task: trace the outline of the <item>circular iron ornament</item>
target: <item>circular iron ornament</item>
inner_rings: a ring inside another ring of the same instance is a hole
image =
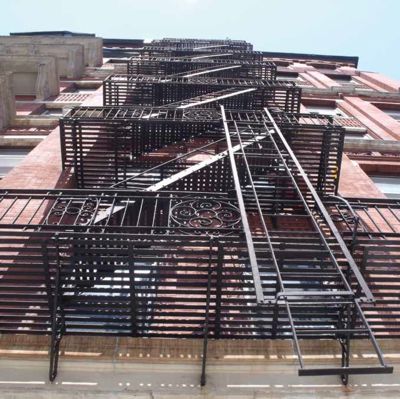
[[[220,118],[220,117],[219,113],[212,109],[200,109],[196,108],[198,109],[190,109],[184,110],[183,117],[183,119],[188,120],[203,121],[216,120]]]
[[[208,77],[202,76],[204,77],[193,77],[187,78],[190,83],[199,84],[205,84],[205,85],[209,84],[213,84],[217,82],[218,81],[214,78],[212,77]]]
[[[170,220],[173,226],[184,228],[182,232],[186,234],[202,234],[225,235],[230,234],[234,231],[229,231],[237,228],[240,223],[240,210],[230,202],[203,198],[205,199],[187,200],[175,204],[170,211]],[[228,229],[228,231],[219,231],[217,230]]]

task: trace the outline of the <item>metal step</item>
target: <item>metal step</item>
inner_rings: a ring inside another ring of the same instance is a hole
[[[312,376],[343,375],[350,375],[373,374],[393,374],[393,366],[379,366],[377,367],[343,367],[321,368],[304,368],[298,370],[298,376]]]

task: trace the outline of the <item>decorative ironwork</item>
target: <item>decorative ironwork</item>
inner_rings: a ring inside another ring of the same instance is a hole
[[[207,344],[208,338],[292,338],[299,359],[300,375],[339,374],[346,385],[349,374],[390,373],[374,336],[373,328],[381,334],[382,319],[364,312],[361,303],[372,304],[373,295],[366,281],[367,271],[359,269],[320,196],[336,194],[343,146],[344,129],[334,125],[332,118],[300,114],[301,90],[294,83],[261,78],[246,67],[251,77],[215,77],[193,73],[191,77],[156,75],[112,75],[104,81],[104,103],[111,106],[76,108],[60,121],[63,167],[72,169],[81,190],[6,191],[0,195],[0,256],[5,276],[0,285],[0,332],[31,332],[52,334],[50,379],[55,379],[60,341],[65,334],[87,334],[147,337],[169,337],[202,338],[204,343],[201,385],[205,383]],[[263,53],[250,51],[247,42],[164,39],[140,50],[138,56],[145,65],[149,56],[184,57],[191,67],[198,61],[227,57],[233,65],[249,65],[263,62]],[[341,366],[318,369],[304,367],[299,339],[336,339],[342,352]],[[350,364],[350,339],[355,337],[370,338],[377,355],[378,366],[356,367]],[[151,60],[151,68],[157,71],[159,61]],[[350,219],[345,215],[343,220],[351,226]],[[179,60],[174,60],[179,70],[182,65]],[[16,256],[10,257],[10,244]],[[17,291],[17,299],[12,298],[13,290]]]
[[[194,200],[190,199],[176,203],[171,209],[170,214],[170,220],[174,226],[187,228],[188,227],[193,228],[196,234],[209,234],[218,235],[218,229],[238,229],[241,220],[240,216],[240,212],[238,208],[229,202],[203,198]],[[193,234],[192,230],[184,230],[184,234]],[[232,234],[229,232],[225,232],[222,235]]]
[[[330,215],[331,219],[335,222],[343,222],[350,225],[354,225],[356,222],[356,217],[347,210],[348,209],[342,208],[340,210],[335,212],[331,212]]]
[[[81,225],[88,225],[93,218],[94,213],[99,205],[97,201],[88,199],[57,199],[51,209],[44,223],[58,225],[63,224],[72,225],[70,224]]]
[[[215,120],[215,110],[209,109],[202,109],[194,108],[192,109],[188,109],[184,110],[183,115],[183,120],[198,121],[210,121]]]

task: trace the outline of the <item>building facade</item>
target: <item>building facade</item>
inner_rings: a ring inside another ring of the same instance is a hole
[[[358,57],[279,53],[255,51],[251,43],[239,40],[163,39],[153,41],[109,39],[67,32],[35,32],[0,37],[0,264],[0,322],[1,382],[10,398],[32,386],[32,395],[86,396],[189,397],[399,397],[400,312],[400,83],[380,74],[358,70]]]

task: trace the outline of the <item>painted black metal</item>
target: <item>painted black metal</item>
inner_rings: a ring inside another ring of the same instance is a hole
[[[249,109],[260,110],[265,106],[278,107],[287,112],[299,112],[301,91],[292,81],[273,81],[251,78],[222,78],[202,76],[186,77],[178,77],[143,75],[110,75],[103,83],[104,104],[116,106],[126,105],[147,106],[166,106],[170,104],[183,103],[192,98],[200,96],[212,96],[224,90],[235,88],[240,89],[254,88],[256,90],[245,95],[226,99],[221,103],[228,109]],[[216,108],[215,103],[206,104],[206,108]]]
[[[185,74],[190,74],[202,72],[202,75],[209,76],[229,78],[251,78],[271,80],[276,80],[276,72],[277,68],[274,63],[266,61],[258,61],[238,60],[222,58],[201,59],[197,59],[173,57],[153,57],[144,59],[140,57],[133,57],[129,60],[127,69],[128,74],[137,75],[154,75],[185,76]],[[234,69],[223,70],[215,72],[211,70],[217,68],[221,69],[231,67]]]
[[[0,331],[51,335],[49,378],[53,381],[57,373],[59,348],[63,335],[105,335],[110,336],[196,338],[204,341],[200,385],[206,382],[207,348],[210,339],[292,339],[300,363],[299,375],[338,374],[346,385],[349,374],[393,372],[385,362],[375,337],[400,336],[396,314],[388,315],[384,306],[400,304],[396,297],[391,300],[379,293],[380,289],[393,289],[392,282],[375,278],[378,269],[383,277],[389,272],[384,262],[400,247],[398,203],[380,200],[345,200],[337,196],[344,132],[330,117],[299,113],[301,90],[291,82],[275,81],[276,66],[268,62],[246,42],[183,39],[162,39],[140,49],[129,63],[132,74],[110,76],[104,83],[104,106],[75,108],[60,121],[63,167],[75,177],[78,190],[7,190],[0,192],[0,257],[5,271],[0,283]],[[303,340],[328,339],[336,341],[342,358],[339,367],[316,369],[306,367],[300,347]],[[350,364],[352,339],[368,338],[379,359],[376,367],[354,367]],[[377,245],[377,240],[385,240],[385,246]],[[373,307],[373,293],[378,307]]]

